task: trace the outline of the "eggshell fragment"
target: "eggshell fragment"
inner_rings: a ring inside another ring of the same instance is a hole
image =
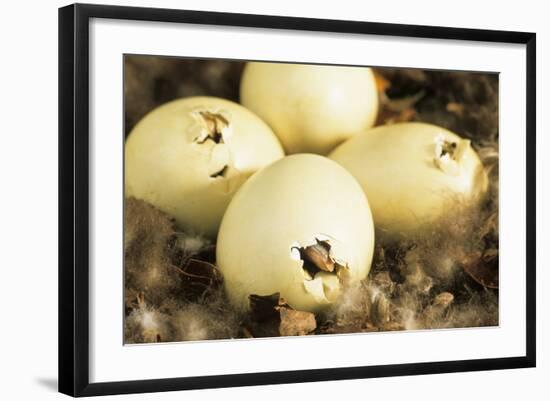
[[[217,242],[217,263],[224,276],[225,288],[231,302],[240,309],[249,308],[249,294],[264,296],[279,292],[284,299],[295,309],[314,312],[322,310],[336,302],[347,286],[366,277],[370,269],[374,244],[374,228],[368,202],[360,186],[346,170],[327,158],[309,154],[300,154],[286,157],[259,171],[241,187],[231,202],[223,218]]]
[[[374,128],[354,137],[338,147],[329,156],[348,170],[361,185],[369,200],[376,227],[385,237],[393,239],[405,236],[409,238],[422,234],[444,216],[457,216],[477,205],[487,191],[488,178],[480,160],[469,141],[441,127],[423,123],[403,123]]]
[[[215,237],[223,214],[237,188],[254,172],[284,155],[281,145],[271,130],[262,120],[240,105],[227,100],[211,97],[191,97],[170,102],[155,109],[144,117],[130,133],[125,146],[125,195],[145,200],[174,217],[179,227],[187,231]]]
[[[371,69],[366,67],[354,67],[296,64],[249,62],[246,66],[242,78],[240,92],[242,104],[264,119],[272,128],[288,154],[306,152],[325,155],[346,139],[372,126],[375,122],[378,110],[378,100],[375,80]]]

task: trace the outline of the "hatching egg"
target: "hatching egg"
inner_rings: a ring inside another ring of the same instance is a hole
[[[407,237],[411,238],[424,232],[444,216],[459,218],[460,214],[476,206],[487,191],[488,177],[478,156],[469,141],[442,127],[424,123],[402,123],[374,128],[354,137],[338,147],[329,156],[349,171],[361,185],[369,200],[375,224],[383,236],[392,239]]]
[[[257,172],[239,190],[231,202],[223,218],[217,242],[217,263],[224,277],[225,288],[231,302],[240,309],[247,309],[249,305],[249,295],[267,295],[278,293],[295,309],[314,312],[320,311],[337,302],[347,287],[366,277],[370,269],[374,244],[374,230],[372,217],[367,199],[358,183],[345,169],[327,158],[310,154],[300,154],[286,157]]]
[[[147,201],[175,218],[176,222],[181,229],[213,238],[217,233],[222,216],[233,195],[242,183],[257,170],[284,156],[283,149],[271,129],[258,117],[240,105],[224,99],[209,97],[191,97],[173,101],[156,108],[144,117],[131,131],[125,145],[125,196],[132,196]]]
[[[288,154],[306,152],[325,155],[346,139],[372,126],[376,119],[378,108],[376,84],[372,70],[367,67],[354,67],[318,65],[251,62],[245,66],[242,78],[240,91],[241,103],[264,119],[272,128]]]

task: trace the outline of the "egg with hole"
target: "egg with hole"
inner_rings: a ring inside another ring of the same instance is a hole
[[[401,123],[399,124],[376,127],[352,138],[334,150],[329,157],[344,167],[355,177],[362,187],[369,200],[375,224],[382,238],[387,239],[411,238],[424,233],[444,217],[458,216],[462,213],[477,206],[487,192],[488,184],[487,174],[477,154],[469,141],[442,127],[424,123]]]
[[[325,155],[346,139],[372,126],[376,120],[378,109],[378,98],[375,79],[372,70],[367,67],[353,67],[318,65],[250,62],[245,67],[242,77],[240,91],[241,103],[264,119],[272,128],[288,154],[307,152]]]
[[[175,218],[177,225],[186,231],[215,238],[224,212],[236,190],[257,170],[284,156],[283,149],[271,129],[258,117],[240,105],[227,100],[211,97],[191,97],[173,101],[160,106],[149,113],[130,132],[125,145],[125,195],[145,200]]]
[[[310,154],[300,154],[286,157],[259,171],[242,186],[232,200],[223,218],[217,241],[217,263],[224,277],[225,289],[231,303],[239,309],[248,309],[250,294],[263,296],[278,293],[295,309],[306,311],[317,312],[328,308],[338,300],[347,287],[365,278],[370,269],[374,245],[374,227],[368,201],[359,184],[345,169],[327,158]]]

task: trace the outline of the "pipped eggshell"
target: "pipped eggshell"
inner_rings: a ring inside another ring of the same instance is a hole
[[[372,70],[367,67],[355,67],[275,63],[249,62],[245,67],[241,82],[240,95],[242,104],[257,114],[269,124],[282,143],[287,154],[309,152],[325,155],[346,139],[372,126],[375,122],[378,110],[378,101],[376,85]]]
[[[349,171],[361,185],[369,200],[376,227],[384,237],[392,239],[415,236],[423,233],[444,216],[458,216],[463,212],[478,204],[488,189],[488,177],[478,156],[469,141],[441,127],[424,123],[401,123],[392,125],[376,127],[352,138],[334,150],[329,156]]]
[[[217,263],[224,277],[226,291],[231,302],[240,309],[249,308],[249,294],[268,295],[278,292],[292,307],[301,310],[316,312],[327,308],[337,300],[347,286],[366,277],[370,269],[374,245],[374,226],[368,202],[359,184],[345,169],[327,158],[310,154],[300,154],[286,157],[257,172],[239,190],[231,202],[223,218],[217,242]],[[296,248],[312,245],[318,240],[326,240],[331,244],[334,255],[341,263],[348,264],[342,279],[332,273],[319,272],[310,280],[304,273],[304,262],[299,256]]]
[[[151,111],[136,125],[127,138],[125,146],[125,196],[132,196],[147,201],[175,218],[178,225],[181,229],[215,238],[224,212],[236,190],[250,175],[262,167],[284,156],[281,145],[272,131],[261,119],[243,107],[231,101],[212,97],[190,97],[169,102]]]

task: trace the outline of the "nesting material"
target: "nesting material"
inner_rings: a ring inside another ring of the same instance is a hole
[[[210,241],[201,237],[189,236],[175,230],[174,222],[166,215],[144,201],[128,198],[125,203],[125,339],[126,343],[140,343],[229,338],[238,336],[241,329],[240,318],[236,312],[227,307],[222,286],[222,278],[216,266],[212,264],[214,248]]]

